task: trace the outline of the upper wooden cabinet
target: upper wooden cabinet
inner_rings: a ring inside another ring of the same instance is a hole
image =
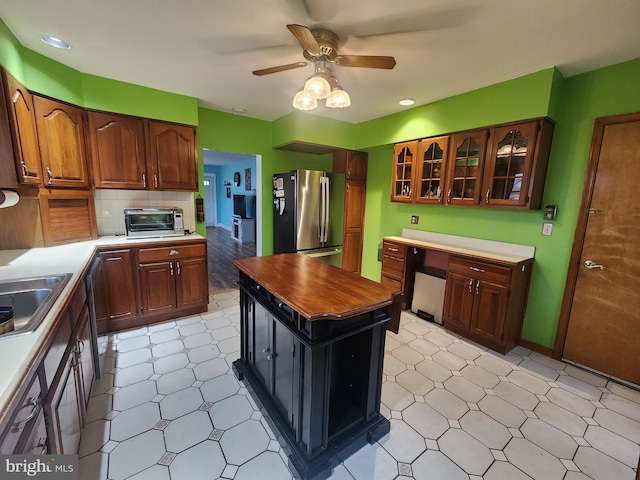
[[[396,144],[394,150],[394,160],[392,178],[392,188],[391,195],[392,201],[408,203],[414,201],[414,175],[415,165],[418,155],[418,149],[419,141],[410,141]]]
[[[35,115],[45,187],[66,187],[89,188],[89,180],[87,167],[82,110],[76,107],[42,97],[34,96]]]
[[[549,119],[540,119],[528,122],[497,127],[493,128],[482,187],[482,203],[487,206],[539,209],[541,205],[543,191],[554,125]]]
[[[333,154],[333,173],[344,173],[347,180],[359,180],[366,181],[367,177],[368,155],[366,152],[347,150],[339,150]]]
[[[415,175],[415,199],[416,203],[443,203],[447,161],[446,158],[448,147],[449,137],[445,136],[426,139],[420,141],[418,149],[418,158],[416,164]]]
[[[2,173],[2,186],[8,187],[15,186],[6,183],[10,176],[13,183],[41,185],[42,181],[40,171],[40,158],[38,146],[32,95],[24,87],[5,71],[3,69],[2,74],[3,92],[7,99],[7,119],[8,123],[6,129],[1,127],[2,143],[0,147],[0,155],[2,155],[2,164],[7,168]],[[0,111],[0,121],[5,119],[4,113]],[[3,102],[0,110],[5,106]]]
[[[162,190],[197,191],[197,161],[195,127],[148,120],[147,126],[149,151],[148,164],[148,169],[152,175],[152,188]]]
[[[446,195],[446,203],[457,205],[478,205],[481,192],[482,171],[488,135],[488,129],[479,130],[454,134],[450,136],[450,150],[448,158],[448,165]]]
[[[143,118],[101,112],[89,111],[87,117],[90,151],[90,160],[92,185],[96,188],[147,189],[147,178],[144,119]]]
[[[395,144],[392,180],[392,202],[441,203],[449,205],[462,205],[522,209],[539,209],[541,205],[554,125],[548,117],[456,133],[448,135]]]

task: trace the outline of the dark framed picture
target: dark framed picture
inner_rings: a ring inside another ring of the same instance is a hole
[[[252,169],[248,168],[246,169],[245,170],[245,189],[246,191],[250,191],[252,189],[251,184],[251,170]]]
[[[227,198],[231,198],[231,189],[230,187],[226,187],[226,196]]]

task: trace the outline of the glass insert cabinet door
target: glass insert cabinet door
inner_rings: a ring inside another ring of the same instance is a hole
[[[450,137],[450,146],[449,165],[447,179],[447,204],[474,205],[479,204],[480,198],[483,165],[488,135],[488,129],[455,134]]]
[[[515,205],[525,205],[528,201],[528,194],[531,169],[538,127],[538,122],[520,124],[495,128],[490,152],[488,156],[483,187],[484,196],[482,200],[484,204],[500,206]]]
[[[420,140],[418,151],[418,160],[416,166],[416,203],[441,203],[444,197],[446,166],[445,161],[447,153],[448,143],[448,136],[444,136]]]
[[[394,162],[392,180],[392,201],[403,202],[412,202],[414,194],[413,185],[413,177],[415,169],[415,163],[418,157],[418,141],[412,141],[397,144],[395,145],[394,154]]]

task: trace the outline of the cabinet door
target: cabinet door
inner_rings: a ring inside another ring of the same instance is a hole
[[[89,188],[82,114],[82,109],[34,95],[34,103],[39,146],[45,186]]]
[[[82,428],[82,418],[79,386],[76,375],[77,368],[76,357],[69,348],[60,368],[60,376],[57,376],[47,396],[45,404],[45,412],[49,420],[48,427],[48,435],[51,454],[75,454],[78,450]]]
[[[470,330],[475,333],[498,343],[503,343],[503,327],[506,314],[508,298],[508,287],[500,284],[480,280],[476,280],[474,285],[475,295],[473,313],[470,325]]]
[[[347,180],[345,190],[344,235],[343,242],[342,269],[356,273],[361,273],[363,233],[364,227],[364,217],[366,197],[366,186],[364,181],[352,180]]]
[[[476,130],[478,131],[462,132],[450,136],[450,144],[448,158],[447,185],[446,192],[448,204],[467,205],[478,205],[480,200],[483,165],[488,135],[488,130]]]
[[[92,111],[87,114],[90,143],[90,158],[92,181],[95,188],[145,189],[147,185],[145,140],[144,133],[144,122],[142,118],[119,115]]]
[[[161,262],[157,263],[143,264],[139,266],[142,315],[148,315],[157,314],[175,310],[176,306],[176,262]]]
[[[124,319],[134,318],[138,316],[135,285],[133,270],[133,253],[131,249],[126,249],[99,253],[102,265],[108,315],[107,325],[108,331],[114,331],[112,322]]]
[[[282,411],[289,425],[293,427],[295,422],[293,405],[294,365],[294,338],[291,332],[277,320],[273,320],[273,325],[274,329],[273,342],[274,342],[272,359],[274,396],[277,400]]]
[[[91,343],[91,333],[89,319],[89,310],[85,304],[78,319],[75,333],[72,341],[75,341],[75,350],[78,366],[78,375],[80,383],[80,399],[82,400],[81,407],[83,417],[89,400],[95,374],[94,361],[98,360],[93,358]]]
[[[439,137],[424,139],[420,142],[416,166],[415,199],[416,203],[441,203],[444,196],[443,190],[445,185],[446,159],[448,144],[448,136]]]
[[[6,162],[7,166],[12,165],[15,161],[15,166],[2,175],[4,177],[9,176],[13,179],[17,178],[22,184],[29,184],[40,185],[42,182],[40,174],[40,158],[38,146],[32,96],[24,87],[5,71],[3,73],[4,93],[7,99],[9,130],[2,129],[2,143],[3,147],[0,153],[3,157],[8,153],[12,153],[10,162]],[[7,183],[3,178],[3,186],[9,187],[14,186]],[[17,168],[17,176],[13,174]],[[13,142],[13,152],[10,151]],[[12,142],[10,136],[14,138]],[[3,158],[1,162],[5,163]]]
[[[445,326],[449,323],[453,323],[466,329],[468,329],[470,325],[473,308],[475,289],[475,280],[471,277],[450,272],[446,283],[443,313]]]
[[[367,153],[356,151],[348,151],[346,157],[346,170],[345,175],[347,179],[366,181],[368,157]]]
[[[95,239],[98,235],[96,216],[93,192],[88,190],[56,189],[49,189],[41,188],[39,198],[45,247]]]
[[[392,185],[391,200],[397,202],[403,202],[408,203],[413,201],[414,195],[414,179],[415,163],[417,159],[418,147],[419,141],[413,141],[396,144],[394,150],[394,159],[392,177]]]
[[[192,191],[197,191],[197,160],[195,140],[195,129],[191,127],[160,122],[148,121],[149,155],[153,177],[152,189]]]
[[[0,437],[2,441],[0,444],[0,454],[5,455],[9,455],[15,453],[20,453],[21,447],[25,437],[33,425],[38,414],[42,409],[42,397],[41,386],[37,372],[29,381],[29,385],[15,414],[11,418],[5,417],[3,428],[6,432],[2,438],[2,432],[0,429]]]
[[[271,325],[273,321],[272,317],[263,306],[256,302],[255,305],[255,314],[253,320],[254,350],[253,353],[253,364],[254,370],[258,375],[269,392],[272,392],[271,383],[271,366],[272,350]]]
[[[207,262],[206,258],[191,258],[176,262],[177,266],[176,286],[177,294],[177,307],[180,308],[204,304],[208,303],[208,285]]]
[[[486,205],[523,207],[529,200],[529,184],[531,176],[537,133],[540,124],[536,121],[521,124],[498,127],[494,129],[483,182],[483,197],[482,202]]]

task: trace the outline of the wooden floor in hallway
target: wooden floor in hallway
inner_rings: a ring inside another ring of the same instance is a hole
[[[221,227],[207,227],[208,271],[209,269],[209,288],[211,292],[236,288],[236,283],[238,280],[238,269],[231,263],[233,259],[239,259],[256,255],[256,243],[241,243],[233,239],[230,231]]]

